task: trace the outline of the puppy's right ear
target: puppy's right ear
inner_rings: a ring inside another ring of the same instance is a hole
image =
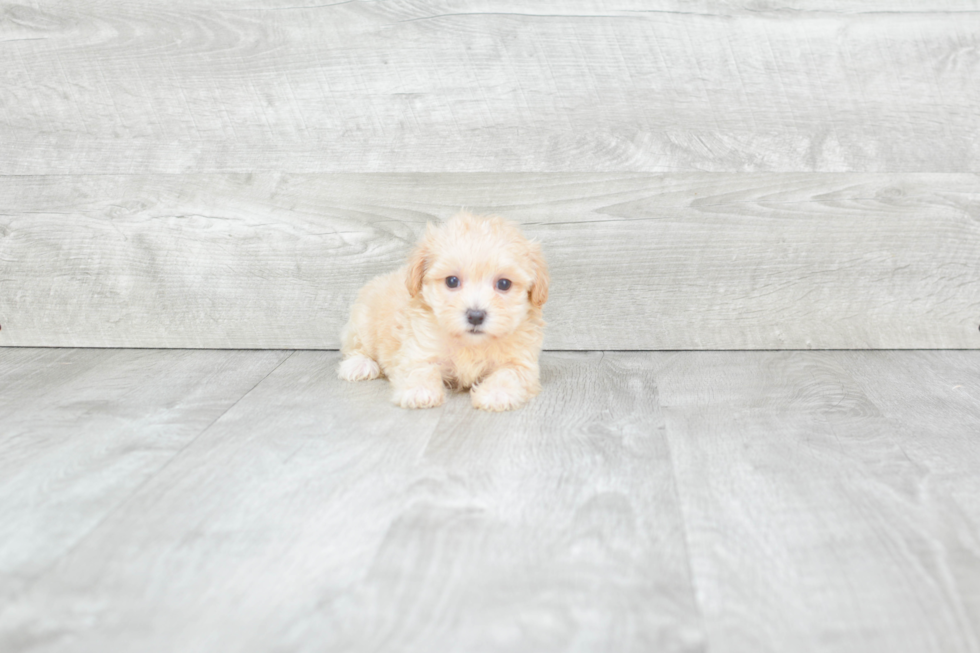
[[[421,291],[430,250],[433,232],[433,227],[431,223],[427,223],[425,233],[412,252],[409,258],[406,279],[406,286],[410,294],[413,298],[417,297]]]

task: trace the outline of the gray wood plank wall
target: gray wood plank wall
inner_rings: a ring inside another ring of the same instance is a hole
[[[975,1],[737,2],[574,1],[545,6],[511,1],[351,2],[301,6],[282,0],[167,2],[46,2],[0,7],[0,345],[332,348],[356,288],[374,274],[398,265],[425,220],[445,218],[461,206],[510,216],[543,241],[555,275],[546,347],[560,349],[836,348],[980,347],[980,3]]]

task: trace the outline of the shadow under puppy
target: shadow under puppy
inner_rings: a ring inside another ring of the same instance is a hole
[[[427,225],[426,232],[411,255],[407,265],[392,273],[377,277],[361,289],[341,338],[343,359],[338,370],[341,379],[356,381],[386,376],[393,386],[393,402],[404,408],[425,408],[443,404],[447,388],[469,390],[474,407],[497,412],[517,408],[540,391],[538,359],[542,343],[544,323],[541,308],[547,299],[549,276],[539,243],[527,240],[515,224],[501,218],[459,214],[440,226]]]

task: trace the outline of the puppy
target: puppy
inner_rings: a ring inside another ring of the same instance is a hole
[[[404,408],[428,408],[443,404],[447,389],[469,390],[473,406],[488,411],[514,410],[540,391],[538,359],[543,336],[542,308],[548,297],[549,274],[539,244],[526,239],[515,224],[498,217],[480,217],[461,213],[437,228],[428,223],[425,234],[412,253],[406,266],[395,272],[375,278],[360,291],[342,335],[342,361],[338,370],[340,378],[354,382],[387,376],[393,388],[392,401]]]

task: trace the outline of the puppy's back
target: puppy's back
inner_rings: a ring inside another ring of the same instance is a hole
[[[400,345],[400,326],[403,321],[411,299],[405,283],[407,269],[403,267],[397,271],[374,278],[360,290],[351,312],[351,316],[342,334],[342,351],[345,356],[355,353],[360,353],[379,362],[383,366]]]

